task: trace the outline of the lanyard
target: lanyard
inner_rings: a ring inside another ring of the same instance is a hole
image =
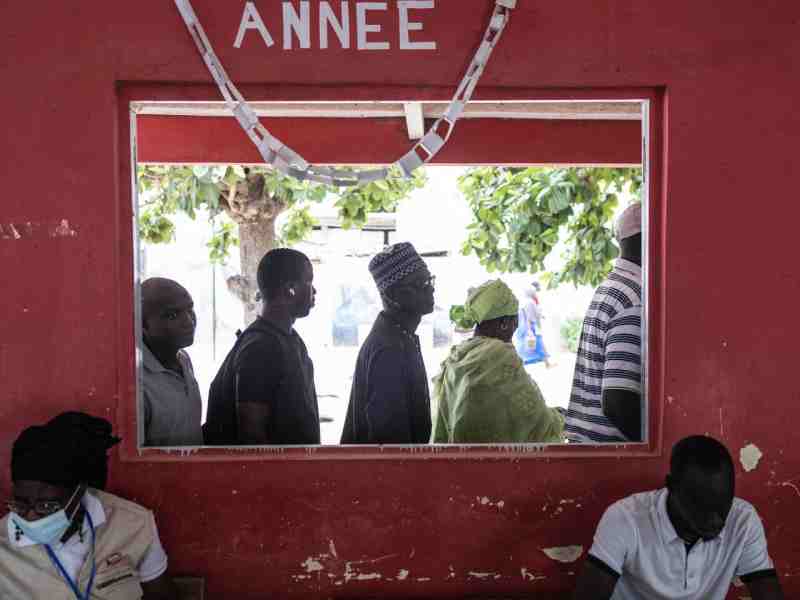
[[[85,595],[81,594],[77,581],[73,581],[66,571],[64,567],[49,545],[45,546],[48,554],[51,560],[55,565],[72,590],[78,600],[90,600],[91,591],[94,581],[96,572],[95,549],[95,528],[91,517],[87,509],[86,516],[90,527],[92,542],[91,556],[92,562],[92,567],[89,581],[87,586]]]

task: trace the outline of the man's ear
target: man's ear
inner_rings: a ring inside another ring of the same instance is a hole
[[[297,292],[297,286],[296,282],[293,281],[284,283],[281,287],[279,297],[281,302],[283,303],[287,302],[292,303],[295,301]]]

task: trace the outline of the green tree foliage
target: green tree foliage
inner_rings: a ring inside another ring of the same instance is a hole
[[[560,327],[560,332],[561,338],[564,344],[569,351],[574,353],[577,352],[580,334],[582,329],[583,317],[569,317],[563,321]]]
[[[560,272],[545,274],[551,286],[563,283],[598,285],[611,269],[613,260],[619,254],[611,229],[611,221],[621,193],[639,194],[641,184],[641,169],[584,167],[576,168],[520,168],[482,167],[470,170],[459,179],[459,186],[470,206],[473,216],[462,250],[464,255],[475,254],[489,272],[545,272],[544,261],[561,239],[566,245],[566,264]]]
[[[425,173],[420,168],[412,178],[404,178],[394,171],[388,179],[357,187],[334,187],[299,181],[268,167],[257,167],[201,165],[143,165],[138,168],[137,178],[140,192],[144,200],[140,206],[138,228],[140,237],[150,243],[169,243],[174,237],[173,215],[183,213],[195,220],[198,209],[206,209],[212,218],[224,213],[232,220],[219,223],[209,244],[209,257],[212,262],[224,262],[229,256],[231,249],[240,243],[236,224],[276,219],[283,211],[288,211],[286,222],[275,240],[278,245],[293,245],[306,238],[317,224],[310,211],[312,205],[332,196],[338,209],[343,227],[347,228],[364,226],[370,212],[395,212],[398,203],[414,189],[422,187],[426,181]]]
[[[379,210],[394,211],[398,203],[414,189],[423,186],[426,180],[422,170],[407,180],[394,171],[386,181],[372,183],[358,188],[326,186],[298,180],[265,166],[163,165],[143,165],[138,168],[137,178],[141,202],[138,223],[140,237],[150,243],[169,243],[174,237],[173,217],[181,212],[195,220],[199,209],[206,209],[214,222],[213,236],[208,244],[209,261],[222,263],[227,260],[233,247],[238,247],[240,273],[227,278],[227,287],[243,304],[245,324],[252,322],[258,311],[257,268],[260,257],[277,246],[291,246],[308,237],[316,223],[310,210],[311,206],[330,197],[334,198],[343,227],[359,227],[366,224],[369,213]],[[276,220],[285,211],[287,218],[281,231],[276,232]]]

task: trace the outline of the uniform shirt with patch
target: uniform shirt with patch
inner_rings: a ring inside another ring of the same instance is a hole
[[[58,542],[50,547],[71,578],[75,581],[83,564],[90,552],[92,539],[88,519],[85,518],[82,526],[83,542],[77,534],[72,536],[64,543]],[[148,582],[156,579],[166,572],[168,564],[168,560],[159,538],[154,522],[153,523],[153,535],[154,541],[141,561],[136,567],[142,582]],[[100,501],[87,490],[82,501],[93,522],[96,532],[106,523],[106,514]],[[9,542],[16,547],[26,547],[36,545],[36,543],[23,534],[16,540],[15,529],[12,519],[7,519],[7,531]]]
[[[717,538],[709,541],[698,540],[688,551],[684,541],[678,535],[668,515],[666,506],[668,490],[663,489],[633,495],[610,505],[599,523],[590,552],[590,560],[620,576],[611,600],[725,600],[735,576],[747,581],[748,576],[773,575],[774,565],[768,554],[766,539],[762,523],[754,507],[742,499],[735,498],[722,532]]]

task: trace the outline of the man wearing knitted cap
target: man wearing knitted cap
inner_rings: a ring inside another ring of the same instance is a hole
[[[26,428],[13,444],[11,465],[12,495],[7,504],[9,512],[0,522],[0,598],[142,598],[146,600],[168,600],[176,597],[172,583],[166,574],[168,559],[161,545],[153,514],[143,507],[103,491],[107,477],[107,451],[121,440],[111,434],[111,424],[104,419],[77,412],[68,412],[59,415],[45,424]]]
[[[434,280],[425,263],[410,243],[400,243],[387,248],[372,259],[369,268],[383,301],[384,309],[378,316],[369,335],[360,350],[354,374],[349,405],[341,441],[344,444],[425,444],[429,442],[431,431],[431,413],[427,375],[416,331],[423,315],[434,312]]]
[[[615,262],[613,270],[596,291],[585,317],[579,342],[565,432],[570,441],[589,443],[642,441],[641,350],[642,287],[641,260],[641,204],[635,203],[622,212],[615,225],[615,234],[620,246],[620,256]]]

